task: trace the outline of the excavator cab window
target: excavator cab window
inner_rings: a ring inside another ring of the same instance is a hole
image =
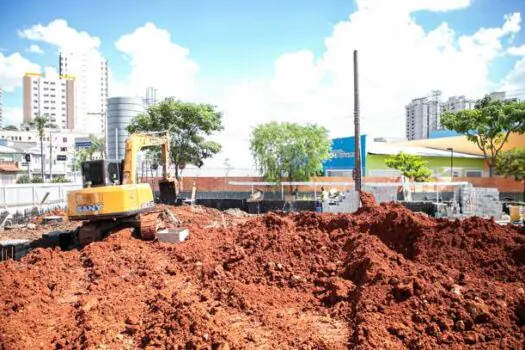
[[[98,160],[96,161],[91,161],[83,162],[81,165],[82,176],[83,182],[84,187],[90,187],[103,186],[105,185],[104,176],[104,167],[103,160]]]
[[[83,183],[84,187],[95,187],[117,185],[122,184],[122,177],[121,162],[116,160],[95,160],[91,161],[83,162],[81,166]]]

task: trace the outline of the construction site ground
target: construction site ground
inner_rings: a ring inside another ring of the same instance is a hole
[[[80,250],[36,249],[19,261],[0,262],[0,349],[132,349],[136,348],[201,349],[432,349],[440,348],[523,349],[525,341],[525,231],[511,226],[501,226],[490,220],[472,218],[461,221],[438,220],[412,212],[395,203],[376,205],[373,198],[365,195],[362,207],[355,214],[299,213],[270,213],[260,216],[250,216],[238,211],[224,212],[196,206],[170,208],[190,231],[189,240],[178,244],[147,242],[133,238],[130,229],[121,230]]]

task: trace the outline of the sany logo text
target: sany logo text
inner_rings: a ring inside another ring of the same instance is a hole
[[[102,204],[94,204],[92,205],[82,205],[77,207],[77,212],[82,212],[80,213],[87,212],[93,212],[100,211],[103,206]]]

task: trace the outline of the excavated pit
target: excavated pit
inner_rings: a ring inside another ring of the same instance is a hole
[[[391,349],[480,348],[519,349],[525,344],[524,235],[515,229],[477,218],[460,221],[437,220],[413,213],[397,204],[377,205],[371,196],[362,199],[366,205],[353,215],[308,213],[271,213],[256,217],[234,215],[200,207],[171,208],[190,230],[190,239],[177,245],[133,239],[130,230],[122,230],[79,251],[39,249],[20,260],[0,263],[0,349],[41,348],[187,348],[234,349],[247,348],[270,349]]]

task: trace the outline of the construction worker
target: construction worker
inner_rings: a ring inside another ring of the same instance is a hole
[[[329,195],[328,191],[326,191],[324,187],[325,186],[321,187],[321,201],[324,201],[328,199],[328,193]]]

